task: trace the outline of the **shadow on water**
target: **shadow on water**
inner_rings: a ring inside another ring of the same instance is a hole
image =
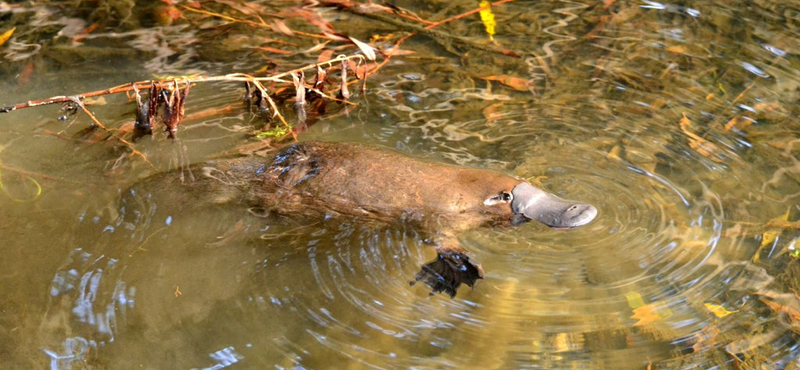
[[[308,220],[264,215],[242,207],[219,207],[201,194],[192,194],[202,207],[188,206],[167,187],[140,179],[173,169],[172,180],[193,175],[188,166],[239,146],[262,123],[243,111],[183,123],[179,141],[150,137],[135,144],[155,163],[155,169],[126,156],[124,147],[78,140],[74,135],[88,123],[80,116],[57,122],[57,108],[36,108],[0,115],[0,241],[0,278],[4,300],[0,307],[0,361],[14,368],[130,368],[427,369],[462,368],[718,369],[796,368],[800,327],[798,230],[800,186],[798,107],[798,2],[761,1],[739,4],[724,2],[512,2],[492,7],[497,23],[496,44],[523,53],[519,58],[486,52],[435,34],[417,35],[401,45],[413,54],[397,56],[373,78],[353,109],[334,108],[300,137],[304,140],[357,141],[397,150],[419,158],[504,171],[525,178],[558,195],[594,204],[601,212],[592,224],[565,232],[531,224],[515,229],[478,229],[459,235],[460,242],[486,269],[486,279],[450,299],[407,283],[434,252],[421,233],[403,224],[377,227],[359,220]],[[137,9],[123,18],[124,1],[105,15],[120,22],[67,48],[60,37],[73,38],[98,18],[103,9],[62,17],[58,3],[23,5],[0,3],[0,33],[15,25],[19,32],[3,47],[1,104],[106,87],[159,74],[222,73],[257,70],[266,64],[282,71],[317,60],[314,52],[276,56],[263,53],[264,37],[287,49],[294,40],[305,51],[318,42],[199,16],[171,24],[149,24]],[[311,8],[343,33],[365,40],[399,31],[379,20],[329,8]],[[187,110],[238,104],[239,86],[218,85],[193,88]],[[475,8],[472,2],[398,2],[397,6],[437,21]],[[436,29],[488,45],[480,17],[474,15]],[[111,98],[94,113],[118,125],[133,119],[129,104]],[[292,6],[254,3],[267,13]]]

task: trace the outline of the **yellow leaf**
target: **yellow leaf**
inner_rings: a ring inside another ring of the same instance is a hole
[[[782,231],[780,230],[769,230],[762,233],[762,241],[753,258],[753,262],[759,262],[760,258],[761,251],[767,246],[772,244],[780,235]],[[788,224],[789,210],[787,210],[783,215],[779,216],[768,221],[767,226],[778,226]]]
[[[704,303],[705,307],[715,315],[716,317],[721,318],[736,312],[738,312],[738,310],[732,311],[730,311],[723,307],[723,306],[710,303]]]
[[[620,158],[619,154],[621,150],[620,146],[619,145],[615,145],[609,152],[607,155],[607,159],[608,158],[616,160],[620,160]]]
[[[484,0],[480,2],[479,6],[484,9],[480,10],[479,14],[490,40],[493,40],[493,36],[495,32],[496,23],[494,15],[491,10],[490,1]]]
[[[634,314],[630,317],[638,321],[633,326],[643,326],[652,324],[656,322],[662,318],[657,311],[656,305],[650,304],[646,304],[633,310]]]
[[[0,46],[2,46],[5,42],[9,40],[13,34],[16,28],[14,27],[0,35]]]
[[[767,224],[769,226],[777,226],[779,227],[788,223],[789,214],[789,210],[788,209],[785,213],[780,216],[774,218],[769,220]]]
[[[773,243],[780,234],[780,231],[774,230],[770,230],[772,231],[767,231],[762,234],[762,240],[760,246],[762,248]]]

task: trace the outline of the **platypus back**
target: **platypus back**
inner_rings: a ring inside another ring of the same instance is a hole
[[[425,265],[416,278],[432,287],[435,292],[441,291],[453,295],[462,282],[471,286],[484,275],[479,264],[473,262],[458,245],[454,236],[459,232],[480,226],[519,225],[531,220],[536,220],[548,226],[559,228],[569,228],[589,223],[598,212],[592,205],[562,199],[535,187],[521,179],[491,170],[469,168],[419,160],[394,151],[348,143],[301,142],[289,145],[267,160],[252,157],[208,162],[199,166],[198,180],[193,184],[206,192],[201,199],[211,199],[214,203],[235,202],[289,216],[326,218],[347,217],[386,223],[406,222],[437,238],[437,259]]]

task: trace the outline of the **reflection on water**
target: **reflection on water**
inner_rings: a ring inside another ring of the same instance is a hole
[[[497,43],[526,53],[521,59],[473,51],[455,58],[453,46],[432,37],[416,36],[402,45],[416,54],[396,58],[371,80],[360,107],[322,117],[301,139],[354,140],[396,149],[421,158],[506,171],[540,184],[557,195],[594,204],[601,212],[594,223],[568,232],[531,224],[515,229],[480,229],[458,236],[461,243],[486,270],[486,279],[451,299],[408,284],[421,264],[434,256],[425,233],[403,225],[373,227],[355,220],[299,220],[216,206],[198,193],[190,205],[168,187],[136,179],[167,169],[177,169],[172,178],[193,176],[187,165],[239,145],[255,124],[242,112],[185,123],[179,143],[159,139],[137,142],[158,169],[121,160],[119,148],[63,140],[81,128],[53,122],[55,108],[30,109],[0,116],[1,247],[0,359],[14,368],[262,368],[295,369],[590,368],[594,369],[789,368],[797,367],[800,305],[796,292],[800,270],[796,251],[800,163],[797,153],[798,73],[796,4],[764,1],[740,5],[721,2],[643,3],[599,2],[517,2],[493,8],[498,21]],[[117,85],[121,73],[138,80],[142,73],[184,73],[258,69],[261,62],[242,58],[221,64],[204,59],[198,28],[180,24],[112,33],[94,33],[86,43],[124,44],[142,55],[141,65],[87,80],[75,71],[41,72],[58,83],[14,87],[7,81],[0,104],[64,93]],[[190,109],[226,106],[242,93],[233,86],[194,87]],[[6,60],[25,62],[40,50],[21,33],[3,50]],[[349,33],[378,27],[374,21],[327,10],[338,31]],[[39,10],[29,12],[36,25],[60,28],[74,36],[77,20]],[[470,9],[431,1],[424,6],[409,1],[397,5],[429,15],[432,9],[451,15]],[[483,28],[477,17],[442,29],[483,40]],[[95,114],[122,122],[132,117],[129,107],[114,103],[96,108]],[[522,78],[527,89],[514,89],[489,75]],[[317,55],[295,55],[293,60],[312,61]]]

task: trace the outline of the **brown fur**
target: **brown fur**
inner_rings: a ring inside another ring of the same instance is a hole
[[[429,234],[441,236],[437,245],[438,259],[426,264],[416,278],[432,287],[434,292],[446,292],[452,296],[462,282],[471,286],[484,275],[480,265],[471,261],[452,238],[458,232],[477,227],[509,224],[514,212],[506,201],[488,207],[483,201],[502,192],[508,192],[523,180],[494,171],[461,167],[418,160],[397,152],[349,143],[302,142],[283,148],[270,160],[247,158],[215,161],[196,166],[192,171],[198,179],[189,183],[193,189],[192,202],[208,203],[209,198],[214,203],[235,202],[285,215],[305,217],[343,216],[388,223],[401,221],[413,224]],[[174,176],[171,184],[160,184],[164,192],[176,185]]]

